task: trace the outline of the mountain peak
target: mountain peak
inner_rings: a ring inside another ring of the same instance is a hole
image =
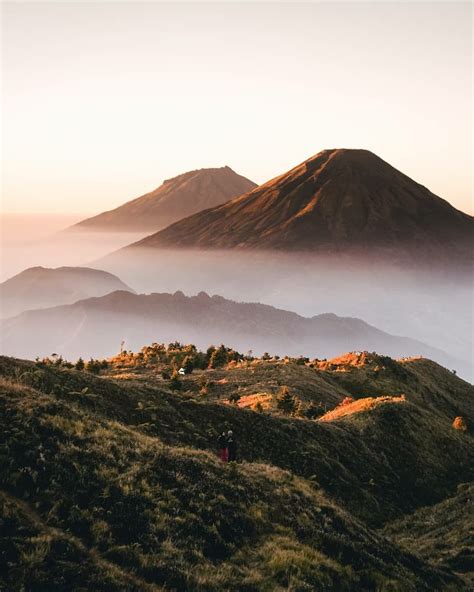
[[[133,245],[139,247],[233,248],[290,250],[335,252],[367,250],[378,248],[415,253],[432,253],[445,250],[451,253],[459,247],[463,253],[472,247],[473,218],[455,209],[451,205],[405,175],[369,150],[336,148],[321,151],[285,173],[242,195],[227,203],[189,217]]]
[[[156,231],[200,211],[220,205],[256,187],[255,183],[236,173],[228,166],[214,168],[205,168],[189,171],[165,180],[162,185],[150,192],[124,204],[115,209],[82,221],[73,228],[82,229],[99,229],[117,231]]]

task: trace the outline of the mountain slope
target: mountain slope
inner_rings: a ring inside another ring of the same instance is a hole
[[[390,524],[384,529],[384,533],[401,547],[417,553],[428,560],[433,565],[447,569],[463,575],[469,587],[474,588],[474,520],[468,518],[474,516],[474,483],[467,483],[458,486],[456,493],[435,505],[422,508],[411,514]]]
[[[202,210],[220,205],[235,197],[247,192],[256,187],[255,183],[236,173],[229,166],[224,167],[194,170],[165,181],[160,187],[117,208],[79,222],[72,228],[79,229],[92,229],[120,231],[133,231],[144,230],[155,231],[179,220]]]
[[[443,251],[466,253],[472,245],[474,225],[473,218],[459,211],[367,150],[332,149],[323,151],[284,174],[221,206],[196,214],[136,243],[131,247],[191,247],[221,249],[233,248],[326,251],[366,250],[376,248],[429,253]]]
[[[331,424],[275,417],[189,399],[148,385],[129,385],[83,372],[0,358],[0,444],[7,470],[0,473],[0,497],[2,517],[1,556],[8,557],[10,569],[0,575],[0,583],[7,589],[19,589],[27,582],[36,589],[77,589],[89,586],[99,590],[239,590],[378,590],[429,591],[468,590],[450,569],[440,570],[389,542],[356,514],[383,523],[441,495],[447,495],[468,472],[472,458],[471,435],[454,432],[448,423],[432,419],[428,411],[407,403],[390,416],[379,410],[357,423],[346,421]],[[223,466],[214,455],[215,439],[222,426],[233,427],[239,437],[241,463]]]
[[[63,267],[55,268],[33,267],[22,272],[0,284],[0,311],[2,317],[9,317],[30,309],[44,308],[62,304],[68,304],[85,298],[99,296],[118,290],[133,291],[114,274],[97,269],[78,267]]]
[[[467,368],[443,352],[412,339],[390,335],[358,319],[341,317],[331,314],[324,314],[309,318],[261,304],[239,303],[202,293],[194,297],[186,297],[183,293],[139,295],[119,291],[102,297],[83,300],[70,305],[35,311],[29,311],[2,323],[2,353],[30,358],[58,353],[73,359],[82,355],[98,357],[110,356],[118,351],[121,341],[125,340],[127,348],[138,349],[141,344],[156,341],[165,342],[179,340],[205,347],[209,344],[225,342],[241,351],[253,350],[261,353],[268,351],[281,355],[302,355],[314,357],[330,357],[348,350],[374,350],[393,356],[424,355],[463,371]]]

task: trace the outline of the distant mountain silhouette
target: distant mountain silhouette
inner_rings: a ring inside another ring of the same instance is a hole
[[[454,253],[472,255],[474,222],[472,217],[455,209],[446,201],[438,197],[367,150],[332,149],[323,151],[284,174],[225,204],[196,214],[179,222],[132,245],[138,247],[223,249],[236,248],[343,252],[344,251],[385,249],[415,253]]]
[[[71,228],[78,229],[91,229],[121,231],[133,231],[144,230],[155,231],[165,227],[183,218],[205,209],[218,206],[256,187],[255,183],[236,173],[229,166],[223,167],[194,170],[165,181],[160,187],[119,207],[82,221]]]
[[[110,273],[96,269],[79,267],[63,267],[55,268],[31,267],[0,284],[0,316],[5,317],[16,315],[26,310],[50,307],[56,305],[72,303],[85,298],[104,295],[117,290],[125,290],[131,292],[133,291],[116,276]]]
[[[67,358],[86,356],[102,357],[116,354],[123,339],[127,348],[138,349],[145,343],[183,341],[204,348],[211,343],[225,343],[241,351],[268,352],[281,355],[303,355],[313,357],[332,357],[348,350],[368,350],[398,357],[403,356],[422,355],[456,368],[457,362],[447,354],[413,339],[390,335],[356,318],[339,317],[333,314],[323,314],[308,318],[266,305],[253,303],[240,303],[204,293],[188,298],[183,293],[139,295],[123,291],[117,291],[102,297],[86,299],[70,305],[28,312],[2,322],[2,354],[34,358],[56,352]]]

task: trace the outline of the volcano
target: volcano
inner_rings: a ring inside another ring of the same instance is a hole
[[[131,245],[135,247],[225,249],[259,249],[292,251],[351,252],[362,250],[386,249],[414,253],[454,255],[464,257],[472,255],[474,222],[472,217],[458,210],[369,151],[350,149],[332,149],[323,151],[280,176],[222,205],[197,213]]]
[[[71,228],[83,230],[134,231],[156,231],[169,225],[183,218],[205,209],[218,206],[256,187],[255,183],[236,173],[229,166],[194,170],[165,181],[156,189],[117,208],[79,222]]]

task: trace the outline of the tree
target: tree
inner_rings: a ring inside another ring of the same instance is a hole
[[[209,368],[217,368],[225,366],[228,362],[228,352],[224,345],[222,345],[212,353],[209,364]]]
[[[86,371],[90,372],[94,374],[99,374],[99,373],[101,369],[101,364],[98,360],[94,360],[92,357],[87,363],[85,367]]]
[[[181,388],[181,381],[180,381],[178,372],[175,368],[171,376],[170,383],[170,387],[174,390],[180,390]]]
[[[184,359],[183,363],[183,367],[185,372],[185,374],[190,374],[193,372],[194,368],[194,364],[193,360],[191,356],[186,356]]]
[[[207,361],[206,367],[209,367],[212,356],[216,350],[215,346],[212,345],[208,347],[208,348],[206,351],[206,363]]]
[[[316,403],[312,402],[304,409],[303,414],[306,418],[311,419],[315,419],[325,414],[325,409],[322,403],[314,404]]]
[[[229,401],[230,403],[237,404],[241,397],[240,396],[240,395],[234,392],[229,397]]]
[[[309,363],[309,358],[301,356],[296,359],[296,364],[299,365],[305,365],[308,361]]]
[[[301,402],[294,396],[290,392],[287,386],[283,386],[280,390],[277,400],[277,408],[284,414],[293,416],[297,415],[300,411],[301,406]]]

